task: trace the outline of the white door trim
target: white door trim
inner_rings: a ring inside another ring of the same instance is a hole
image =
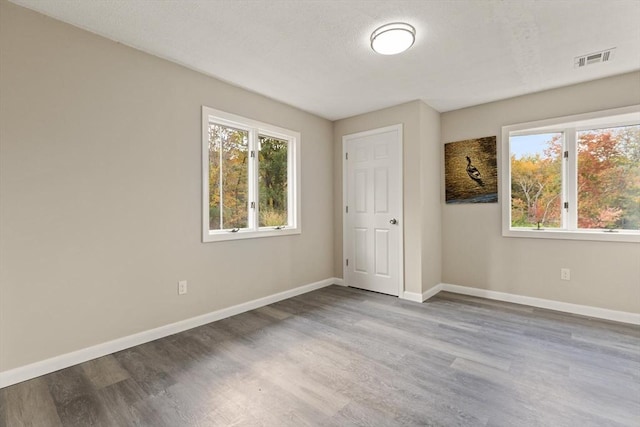
[[[347,204],[347,177],[348,173],[347,169],[348,165],[346,158],[347,152],[347,144],[350,139],[354,139],[391,131],[397,131],[398,138],[399,162],[399,181],[401,185],[400,203],[399,210],[400,227],[399,238],[399,273],[398,296],[402,297],[404,290],[404,216],[403,212],[404,202],[403,158],[403,124],[397,124],[389,126],[351,134],[343,135],[342,140],[342,193],[343,197],[342,210],[342,223],[343,227],[342,242],[342,277],[346,279],[346,270],[345,255],[347,252],[346,242],[347,220],[346,208]],[[347,282],[343,285],[349,285]]]

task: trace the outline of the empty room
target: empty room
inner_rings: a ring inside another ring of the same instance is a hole
[[[640,426],[640,0],[0,0],[0,427],[8,426],[526,426]]]

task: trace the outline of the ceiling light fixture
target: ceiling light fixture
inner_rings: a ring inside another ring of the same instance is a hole
[[[384,25],[376,29],[371,36],[371,48],[377,53],[385,55],[394,55],[405,51],[411,47],[415,40],[415,35],[416,31],[414,27],[406,23],[397,22]]]

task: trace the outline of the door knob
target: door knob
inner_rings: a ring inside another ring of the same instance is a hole
[[[389,221],[390,223],[391,224],[396,225],[398,223],[397,219],[393,218]]]

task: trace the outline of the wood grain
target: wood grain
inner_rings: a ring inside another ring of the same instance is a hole
[[[308,426],[386,426],[409,425],[460,426],[640,426],[640,327],[443,292],[422,305],[355,289],[332,286],[78,365],[0,390],[0,425],[5,426]]]

